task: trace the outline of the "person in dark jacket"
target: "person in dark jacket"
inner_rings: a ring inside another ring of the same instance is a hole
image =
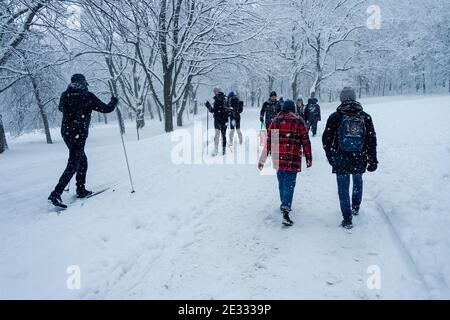
[[[302,95],[299,95],[296,102],[296,111],[298,116],[304,119],[304,115],[305,107],[303,97]]]
[[[265,124],[267,129],[269,128],[272,121],[274,117],[278,115],[278,114],[281,110],[281,106],[279,102],[278,100],[277,102],[277,94],[274,90],[273,92],[271,92],[269,100],[264,103],[260,112],[260,122]]]
[[[56,206],[64,208],[67,207],[62,201],[61,196],[65,188],[76,173],[77,197],[84,198],[92,194],[91,191],[86,190],[85,186],[88,167],[88,160],[84,150],[87,138],[88,138],[92,111],[107,113],[113,112],[119,100],[115,97],[112,97],[110,103],[106,104],[101,101],[92,93],[88,89],[88,84],[83,74],[76,74],[71,77],[71,82],[67,89],[61,96],[59,105],[59,109],[63,114],[61,132],[63,139],[69,150],[69,157],[67,166],[58,183],[54,190],[50,195],[48,199]]]
[[[228,94],[228,107],[230,111],[230,145],[233,145],[233,142],[236,129],[239,138],[239,142],[242,146],[243,141],[243,137],[242,133],[240,129],[241,118],[241,114],[243,111],[243,101],[240,100],[236,92],[233,91]]]
[[[277,171],[277,175],[279,183],[279,188],[281,203],[281,212],[283,216],[283,224],[290,227],[293,223],[289,215],[291,211],[295,186],[298,173],[302,171],[302,151],[305,154],[307,167],[312,167],[312,157],[311,146],[306,125],[303,119],[302,119],[295,114],[295,103],[288,99],[283,105],[281,113],[273,119],[269,129],[267,142],[262,153],[259,161],[258,168],[262,170],[269,154],[273,155],[272,156],[274,167]]]
[[[215,135],[214,141],[215,145],[214,156],[218,156],[218,147],[219,143],[220,135],[222,136],[222,151],[224,156],[226,154],[227,140],[226,134],[230,112],[228,108],[228,104],[226,95],[222,91],[219,87],[215,87],[213,91],[214,93],[214,103],[212,106],[208,100],[205,104],[209,112],[213,113],[214,117],[214,121]]]
[[[308,128],[312,131],[314,137],[315,136],[317,135],[317,126],[319,121],[321,121],[321,109],[317,99],[316,100],[315,95],[313,92],[310,99],[308,99],[308,103],[305,108],[304,114],[304,118],[308,124]]]
[[[342,102],[337,111],[329,117],[323,137],[323,145],[327,158],[333,169],[333,173],[337,175],[338,189],[341,209],[344,219],[342,226],[348,229],[353,228],[352,219],[352,215],[358,215],[362,201],[363,191],[363,174],[367,171],[372,172],[376,171],[378,166],[377,153],[377,139],[376,134],[371,116],[364,112],[360,103],[356,101],[356,95],[354,90],[347,86],[342,92],[340,97]],[[349,192],[351,175],[353,179],[353,193],[351,202]]]

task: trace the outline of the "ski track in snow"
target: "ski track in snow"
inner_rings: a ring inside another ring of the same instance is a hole
[[[295,194],[293,220],[297,223],[291,228],[283,228],[278,210],[279,200],[276,176],[261,176],[255,165],[173,165],[170,158],[172,143],[169,135],[159,135],[127,144],[137,193],[131,195],[121,147],[116,135],[111,137],[118,143],[104,143],[95,137],[98,130],[94,127],[87,148],[89,159],[88,185],[92,186],[113,185],[113,189],[86,201],[77,201],[66,211],[58,215],[47,207],[45,199],[65,165],[66,151],[60,139],[55,146],[31,146],[34,153],[30,164],[22,160],[28,145],[13,148],[6,156],[12,160],[0,158],[0,177],[3,182],[0,189],[2,208],[0,224],[0,298],[121,299],[125,298],[180,299],[401,299],[442,298],[445,292],[431,293],[434,287],[429,285],[428,275],[424,275],[416,254],[409,251],[409,247],[379,209],[384,195],[375,174],[365,176],[366,187],[365,199],[360,216],[354,219],[355,229],[347,232],[338,227],[341,221],[336,183],[322,149],[320,136],[313,138],[313,168],[299,175]],[[74,291],[66,289],[67,269],[71,264],[81,267],[81,290]],[[381,290],[368,290],[366,283],[368,278],[367,269],[373,265],[379,266],[381,271]],[[246,109],[242,122],[244,128],[258,128],[257,110]],[[324,119],[333,111],[325,106]],[[380,107],[391,108],[390,104],[377,103]],[[71,196],[64,193],[64,198],[67,202]],[[324,121],[318,131],[323,131]]]

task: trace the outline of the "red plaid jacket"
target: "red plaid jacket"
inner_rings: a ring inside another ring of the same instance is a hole
[[[281,112],[277,117],[273,119],[272,123],[269,128],[267,141],[261,156],[261,161],[265,162],[269,154],[272,154],[274,169],[279,170],[301,172],[302,158],[302,149],[307,160],[312,160],[311,144],[309,138],[308,131],[304,120],[292,113],[285,113]]]

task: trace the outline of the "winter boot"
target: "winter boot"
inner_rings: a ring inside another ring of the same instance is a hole
[[[87,198],[93,194],[93,192],[91,191],[89,191],[84,188],[81,188],[77,189],[77,198],[82,199]]]
[[[350,217],[345,217],[343,221],[341,226],[346,229],[349,230],[353,228],[352,218]]]
[[[48,198],[49,201],[56,207],[62,208],[65,209],[67,208],[67,204],[66,206],[62,201],[60,193],[59,195],[56,191],[53,191]]]
[[[293,226],[294,222],[290,219],[289,211],[287,210],[282,210],[283,220],[282,225],[283,223],[283,225],[288,227]]]
[[[354,216],[358,216],[360,211],[360,206],[352,206],[352,215]]]

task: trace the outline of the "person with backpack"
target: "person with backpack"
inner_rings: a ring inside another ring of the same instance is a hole
[[[327,158],[333,169],[333,173],[337,175],[337,181],[340,204],[343,217],[342,227],[349,229],[353,228],[352,217],[358,215],[359,213],[363,195],[363,174],[367,171],[374,172],[378,169],[377,150],[377,139],[376,134],[371,116],[364,112],[363,108],[360,103],[356,101],[356,95],[354,89],[350,87],[345,87],[341,93],[340,98],[342,103],[333,114],[329,117],[323,137],[323,145]],[[350,184],[351,176],[353,181],[353,190],[352,197],[350,200]]]
[[[295,104],[291,99],[284,102],[280,115],[274,118],[269,128],[267,140],[261,155],[258,165],[259,170],[263,170],[267,158],[271,153],[274,167],[277,171],[281,204],[280,208],[283,218],[283,225],[288,226],[292,226],[293,222],[290,217],[290,213],[292,210],[293,197],[298,173],[302,171],[302,151],[305,155],[307,168],[312,167],[312,159],[311,144],[309,138],[308,131],[304,120],[299,117],[295,114],[296,110]]]
[[[222,151],[223,155],[226,155],[227,139],[226,134],[228,126],[229,113],[227,97],[218,86],[213,89],[214,97],[214,102],[213,106],[208,100],[205,105],[210,113],[214,114],[214,120],[215,136],[214,141],[215,147],[214,151],[213,156],[218,156],[218,150],[220,135],[222,136]]]
[[[48,198],[53,205],[62,208],[68,208],[62,201],[61,196],[64,190],[76,173],[77,198],[85,198],[92,195],[92,191],[86,190],[85,186],[88,167],[88,160],[84,150],[87,138],[88,138],[92,112],[110,113],[114,111],[118,103],[118,99],[114,95],[108,105],[104,103],[88,90],[88,84],[84,75],[80,74],[76,74],[71,77],[71,82],[66,91],[61,96],[59,105],[59,109],[63,114],[63,118],[61,128],[61,133],[64,141],[69,151],[69,157],[67,166],[57,185]]]
[[[303,97],[301,94],[297,99],[296,103],[296,107],[297,115],[300,117],[304,119],[304,115],[305,107]]]
[[[243,137],[242,133],[240,129],[241,118],[241,114],[243,111],[243,101],[240,100],[236,92],[233,91],[228,94],[228,108],[230,111],[230,145],[233,145],[233,142],[236,129],[239,138],[239,142],[242,146],[243,141]]]
[[[304,114],[304,118],[308,124],[308,128],[312,131],[313,136],[317,136],[317,128],[318,124],[321,120],[321,109],[317,99],[315,97],[315,93],[312,93],[310,99],[308,99],[308,103],[305,108]]]
[[[269,100],[264,103],[261,109],[260,114],[260,122],[264,124],[265,124],[266,128],[269,128],[272,121],[274,117],[278,115],[278,114],[281,110],[281,106],[278,100],[277,99],[277,94],[274,90],[270,94]]]

